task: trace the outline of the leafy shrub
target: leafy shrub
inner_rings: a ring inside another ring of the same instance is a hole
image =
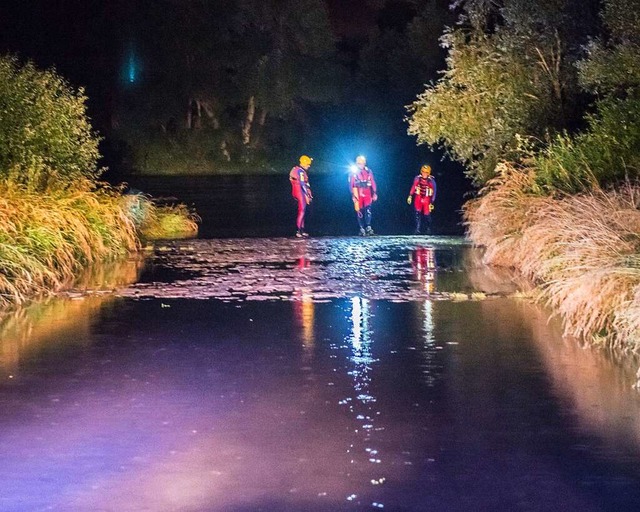
[[[597,105],[597,113],[586,117],[589,125],[586,131],[574,137],[563,135],[559,136],[534,159],[539,183],[548,189],[569,192],[579,192],[599,186],[605,186],[623,181],[640,177],[640,98],[619,99],[610,97],[600,101]]]
[[[19,185],[35,193],[54,189],[69,188],[86,185],[86,178],[94,179],[101,173],[97,167],[99,139],[93,132],[86,114],[86,98],[82,89],[75,91],[54,70],[44,71],[37,70],[31,62],[21,66],[15,56],[0,57],[0,179]]]
[[[129,194],[123,196],[121,201],[128,215],[133,221],[140,236],[148,240],[186,238],[196,236],[198,229],[199,217],[182,204],[170,205],[158,205],[148,196],[144,194]]]

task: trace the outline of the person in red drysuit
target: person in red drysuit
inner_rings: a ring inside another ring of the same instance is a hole
[[[415,210],[415,221],[416,223],[415,234],[420,234],[423,216],[427,221],[427,234],[431,234],[431,213],[434,208],[434,203],[436,199],[436,183],[435,179],[431,174],[431,167],[428,165],[423,165],[420,170],[420,174],[415,177],[407,199],[408,205],[413,202]]]
[[[293,167],[289,174],[289,178],[292,188],[292,195],[297,203],[297,210],[296,227],[297,225],[296,237],[304,237],[309,236],[304,230],[306,208],[311,202],[313,197],[308,179],[307,172],[311,165],[313,159],[306,155],[302,155],[299,160],[299,165]]]
[[[356,167],[350,178],[350,187],[359,226],[361,236],[370,235],[374,234],[371,225],[372,213],[371,208],[372,202],[377,201],[377,188],[372,171],[366,165],[366,160],[364,156],[358,156],[356,159]]]

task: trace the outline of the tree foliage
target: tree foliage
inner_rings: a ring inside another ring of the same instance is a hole
[[[558,136],[536,159],[538,182],[549,188],[573,192],[585,190],[594,185],[602,186],[640,177],[640,0],[609,0],[604,3],[603,18],[609,37],[596,39],[589,44],[587,57],[578,63],[580,83],[585,90],[598,95],[595,105],[595,112],[587,115],[587,129],[573,137],[565,134]]]
[[[630,94],[637,94],[640,87],[640,0],[610,0],[605,2],[602,17],[609,32],[607,40],[601,37],[590,42],[587,48],[587,58],[578,63],[580,84],[587,91],[602,95],[615,95],[621,97]]]
[[[74,91],[54,70],[40,71],[30,62],[22,66],[14,56],[0,57],[0,178],[8,183],[20,185],[33,192],[38,192],[64,188],[85,187],[87,179],[95,179],[101,173],[97,166],[99,139],[93,132],[86,113],[86,98],[82,89]]]
[[[122,82],[119,113],[116,125],[129,140],[134,140],[142,131],[146,140],[164,138],[165,145],[198,146],[200,155],[207,159],[245,159],[273,144],[280,135],[279,128],[283,122],[289,123],[294,132],[302,127],[308,105],[335,101],[337,97],[337,68],[332,59],[335,47],[325,6],[320,0],[302,0],[292,4],[278,0],[163,0],[163,9],[141,7],[130,19],[139,20],[149,28],[146,34],[134,37],[135,30],[123,28],[122,37],[125,49],[129,39],[140,55],[144,68],[141,79],[135,83]],[[137,134],[125,135],[133,127]]]
[[[537,3],[520,0],[506,0],[499,2],[484,0],[469,0],[454,3],[462,9],[459,26],[447,30],[440,41],[448,51],[447,67],[441,80],[427,88],[409,108],[409,133],[417,136],[419,143],[442,144],[453,157],[466,165],[469,173],[476,183],[484,183],[493,176],[496,164],[501,160],[519,160],[522,140],[543,142],[550,134],[574,123],[577,88],[576,70],[573,65],[581,39],[578,35],[584,28],[570,19],[570,7],[576,9],[576,3],[569,0],[545,0]]]

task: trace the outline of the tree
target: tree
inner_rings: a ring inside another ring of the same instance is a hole
[[[615,184],[627,179],[636,179],[640,177],[640,0],[605,0],[602,16],[606,30],[605,35],[591,41],[587,47],[587,57],[578,63],[580,86],[596,97],[595,111],[586,115],[587,129],[573,137],[567,134],[560,135],[535,159],[538,183],[547,188],[573,192],[585,190],[594,185],[603,186]]]
[[[74,90],[54,70],[40,71],[31,63],[21,65],[15,57],[5,56],[0,58],[0,179],[25,188],[32,192],[41,192],[64,188],[85,187],[88,180],[95,179],[102,171],[97,167],[99,138],[94,134],[86,113],[86,98],[82,89]]]
[[[335,66],[331,61],[335,48],[323,2],[319,0],[302,0],[293,4],[277,0],[163,0],[163,9],[150,9],[143,5],[128,18],[131,25],[146,26],[141,36],[133,37],[135,30],[125,27],[121,36],[123,47],[135,46],[145,63],[141,81],[134,83],[123,81],[121,91],[120,128],[142,127],[148,147],[142,153],[149,154],[170,147],[173,156],[181,152],[203,162],[213,159],[248,159],[266,150],[280,132],[284,119],[288,122],[286,129],[292,133],[301,132],[303,113],[308,105],[336,100]],[[126,136],[133,141],[141,138],[136,134]]]
[[[380,11],[378,25],[371,32],[368,40],[361,49],[358,62],[358,70],[347,91],[347,98],[358,106],[358,119],[366,127],[367,138],[392,141],[401,127],[404,106],[422,90],[425,84],[437,78],[438,72],[444,65],[444,53],[439,44],[439,39],[446,25],[455,21],[445,3],[437,0],[413,1],[389,2],[386,8]]]
[[[303,108],[305,103],[319,103],[337,100],[337,89],[335,83],[337,70],[332,61],[335,51],[335,42],[330,29],[328,16],[323,3],[316,0],[302,0],[292,4],[278,0],[244,0],[241,8],[244,14],[242,39],[251,43],[244,50],[244,55],[250,58],[248,65],[239,73],[240,85],[247,106],[243,126],[243,145],[255,145],[262,131],[268,116],[273,116],[277,119],[289,119]]]
[[[501,160],[519,161],[522,140],[536,144],[543,143],[551,133],[559,131],[575,122],[577,94],[575,62],[582,39],[576,34],[585,27],[572,25],[570,14],[580,4],[569,0],[546,0],[539,2],[520,0],[505,0],[499,3],[488,0],[468,0],[454,3],[463,9],[459,27],[447,30],[442,38],[442,45],[448,50],[447,69],[437,84],[429,86],[409,108],[409,133],[418,137],[418,143],[442,144],[453,157],[467,166],[469,175],[480,185],[493,176],[496,164]]]

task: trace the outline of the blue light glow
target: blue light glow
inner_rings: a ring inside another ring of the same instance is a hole
[[[127,76],[129,83],[134,83],[137,78],[137,71],[135,57],[132,51],[131,51],[128,58],[127,71]]]
[[[126,53],[123,57],[121,72],[121,80],[128,85],[132,85],[140,82],[141,76],[141,66],[140,59],[134,43],[130,43],[126,49]]]

